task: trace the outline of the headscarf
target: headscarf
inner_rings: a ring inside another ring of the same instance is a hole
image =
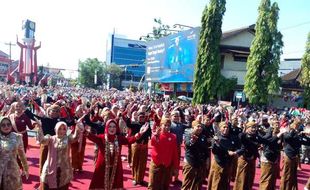
[[[84,107],[82,105],[78,105],[75,110],[75,114],[79,117],[81,117],[83,115]]]
[[[49,187],[52,188],[57,188],[57,151],[57,147],[56,149],[58,143],[57,140],[57,131],[59,130],[60,126],[64,125],[66,128],[67,131],[67,125],[66,123],[61,121],[61,122],[56,123],[55,127],[55,131],[56,135],[51,137],[51,141],[48,145],[48,149],[47,168],[47,173],[46,177],[48,182],[49,180]]]
[[[11,120],[7,117],[5,116],[1,116],[0,119],[0,123],[1,125],[2,121],[6,119],[10,121],[11,124]],[[0,131],[2,135],[7,135],[11,133],[11,131],[8,133],[3,133],[1,129]]]
[[[120,129],[117,123],[114,119],[109,119],[111,120],[108,120],[105,126],[105,134],[107,135],[109,143],[110,142],[111,142],[115,140],[116,135],[120,133]],[[113,122],[115,124],[116,128],[116,133],[113,135],[109,134],[109,131],[108,133],[110,123],[111,123]]]
[[[146,121],[145,122],[145,118],[144,117],[144,121],[142,122],[140,122],[140,117],[142,117],[140,116],[145,117],[145,114],[145,112],[138,111],[138,123],[143,125]]]
[[[137,120],[138,116],[137,111],[133,111],[131,117],[131,121],[134,122],[138,122],[138,118]]]
[[[111,113],[111,111],[110,110],[109,110],[102,111],[102,115],[101,113],[102,117],[110,117]]]
[[[17,102],[13,102],[10,107],[12,110],[11,114],[12,113],[14,113],[16,108]]]
[[[55,132],[57,136],[57,131],[59,130],[60,126],[64,125],[67,132],[67,124],[65,122],[61,121],[59,122],[57,122],[55,126]]]
[[[171,116],[176,115],[176,114],[180,115],[180,112],[178,110],[174,110],[171,112]]]

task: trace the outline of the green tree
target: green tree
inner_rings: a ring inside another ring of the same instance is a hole
[[[197,61],[195,66],[194,81],[194,91],[193,104],[200,104],[205,103],[215,98],[220,84],[219,79],[221,75],[220,72],[220,51],[219,46],[222,34],[221,25],[222,27],[222,19],[224,14],[226,10],[225,8],[226,0],[210,0],[210,5],[208,9],[207,5],[204,10],[201,22],[202,24],[200,33],[200,37],[198,51]]]
[[[77,79],[69,79],[69,86],[74,87],[78,84],[78,83]]]
[[[267,68],[268,72],[268,77],[267,81],[268,87],[268,93],[270,94],[274,94],[278,92],[280,87],[281,82],[281,78],[279,77],[278,73],[280,62],[280,57],[283,52],[282,53],[283,44],[281,31],[280,33],[277,28],[277,24],[279,17],[279,8],[277,3],[273,3],[271,7],[270,18],[269,24],[272,41],[271,48],[271,58],[270,63]]]
[[[304,88],[304,92],[303,96],[304,100],[304,104],[305,102],[308,109],[310,108],[310,32],[309,32],[306,46],[306,50],[302,58],[301,63],[302,61],[301,70],[301,84]]]
[[[219,82],[219,86],[217,90],[217,97],[221,98],[222,97],[226,97],[228,93],[236,87],[237,83],[237,78],[225,78],[224,76],[220,75]]]
[[[247,61],[247,70],[245,78],[245,82],[244,91],[249,100],[250,104],[266,104],[268,101],[268,97],[270,93],[276,93],[279,89],[280,80],[278,76],[278,72],[280,61],[280,56],[282,52],[283,43],[282,40],[282,35],[277,29],[277,24],[279,8],[276,2],[271,7],[270,0],[262,0],[258,9],[259,15],[255,27],[255,36],[250,49],[250,54]]]
[[[165,24],[163,24],[161,18],[154,18],[155,26],[153,26],[152,33],[147,34],[146,36],[140,37],[140,41],[141,40],[149,41],[161,38],[169,35],[174,33],[174,30],[170,29],[173,28],[169,25]]]
[[[115,64],[111,64],[106,66],[106,70],[107,74],[110,74],[110,86],[116,88],[120,88],[121,84],[121,80],[120,77],[123,72],[123,69],[117,65]]]
[[[38,73],[43,74],[44,73],[44,69],[43,65],[42,65],[38,67]]]
[[[60,70],[56,75],[57,78],[64,78],[64,76],[62,72]]]
[[[96,86],[104,83],[105,80],[106,82],[106,74],[104,66],[104,64],[96,58],[90,59],[92,58],[88,58],[84,61],[79,61],[79,73],[78,80],[81,85],[85,87],[94,88],[96,88]],[[94,83],[95,74],[97,71],[97,84]]]
[[[165,24],[163,24],[160,18],[156,19],[155,17],[154,21],[157,25],[157,28],[155,25],[153,28],[153,35],[155,38],[156,39],[170,35],[172,33],[170,29],[171,27],[169,25]]]

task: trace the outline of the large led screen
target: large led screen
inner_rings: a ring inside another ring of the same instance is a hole
[[[174,83],[185,83],[193,81],[194,67],[196,61],[197,51],[197,47],[199,39],[199,27],[184,31],[156,40],[148,42],[147,47],[146,64],[146,80],[149,82]]]

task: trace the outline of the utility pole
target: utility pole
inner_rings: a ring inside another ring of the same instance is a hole
[[[11,73],[12,59],[12,53],[11,52],[12,46],[15,46],[16,44],[11,43],[11,41],[8,43],[6,43],[4,44],[9,46],[9,58],[8,71],[6,72],[8,72],[7,76],[9,76]]]
[[[11,61],[11,47],[17,45],[15,44],[14,44],[10,42],[8,43],[6,43],[4,44],[9,46],[9,57]]]

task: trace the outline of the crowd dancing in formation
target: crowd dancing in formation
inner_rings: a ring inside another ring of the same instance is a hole
[[[292,108],[282,111],[272,108],[258,109],[254,107],[236,107],[221,105],[193,105],[187,102],[172,100],[156,95],[148,95],[142,92],[120,91],[100,91],[72,88],[56,87],[52,88],[28,87],[16,85],[11,86],[1,85],[0,100],[0,190],[22,190],[22,178],[29,178],[29,169],[26,152],[28,148],[28,130],[36,130],[36,140],[40,145],[39,166],[40,190],[67,190],[75,172],[83,172],[83,163],[87,139],[94,143],[94,170],[89,187],[92,190],[105,190],[124,189],[122,165],[124,161],[121,154],[122,146],[128,146],[128,155],[126,160],[132,172],[133,185],[141,185],[154,190],[167,190],[172,182],[181,183],[181,190],[200,190],[205,183],[208,190],[228,190],[233,182],[233,190],[250,190],[253,186],[257,164],[261,169],[259,184],[259,190],[276,190],[276,180],[280,178],[280,190],[298,190],[297,175],[301,163],[310,163],[310,110],[298,108]],[[151,160],[149,165],[148,182],[144,181],[147,165],[148,151],[149,147]],[[310,177],[304,189],[310,190]],[[180,155],[184,148],[184,160]],[[182,169],[182,178],[178,175]]]

